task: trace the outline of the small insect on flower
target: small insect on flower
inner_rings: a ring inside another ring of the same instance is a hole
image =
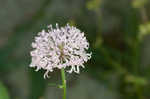
[[[62,69],[63,68],[70,67],[72,68],[68,71],[66,72],[72,73],[73,71],[77,73],[79,73],[79,66],[84,67],[84,65],[83,64],[88,61],[91,57],[91,53],[87,53],[87,51],[89,47],[89,42],[88,44],[86,37],[83,35],[85,34],[75,27],[71,26],[68,24],[64,27],[59,28],[58,25],[59,24],[56,24],[56,28],[54,30],[51,24],[48,27],[48,31],[42,30],[42,32],[39,32],[37,36],[36,35],[35,40],[32,44],[32,47],[33,49],[30,54],[31,54],[32,60],[30,67],[34,67],[38,68],[35,70],[37,71],[41,69],[47,70],[46,71],[44,75],[44,78],[48,77],[48,73],[53,71],[54,68]]]

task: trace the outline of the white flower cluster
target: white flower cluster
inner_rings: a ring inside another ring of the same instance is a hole
[[[30,67],[37,67],[36,71],[37,71],[41,69],[47,70],[46,71],[44,75],[44,78],[48,77],[48,73],[53,71],[54,68],[63,69],[61,68],[71,67],[71,69],[67,72],[72,73],[74,70],[74,72],[79,73],[79,66],[84,67],[84,62],[87,62],[91,57],[91,53],[87,53],[87,49],[89,48],[89,44],[86,39],[83,32],[82,32],[78,29],[76,27],[70,26],[68,24],[64,27],[59,28],[57,23],[56,25],[56,29],[54,29],[53,30],[52,25],[48,26],[48,31],[43,30],[42,32],[39,32],[37,37],[35,37],[35,42],[32,43],[32,47],[35,50],[31,51],[32,61],[30,65]]]

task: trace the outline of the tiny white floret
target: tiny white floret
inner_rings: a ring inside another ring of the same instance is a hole
[[[79,73],[79,66],[84,67],[84,65],[83,64],[88,61],[91,57],[91,53],[87,53],[87,51],[89,47],[89,42],[88,44],[86,37],[83,35],[85,34],[75,27],[68,25],[68,24],[64,27],[59,28],[57,23],[55,29],[53,29],[52,25],[49,25],[47,31],[43,30],[40,32],[38,34],[35,38],[35,40],[32,44],[32,47],[33,49],[30,54],[31,54],[32,60],[30,66],[31,67],[36,67],[36,71],[37,71],[41,69],[47,70],[46,71],[44,75],[44,78],[48,77],[48,73],[53,71],[54,68],[63,69],[61,68],[71,67],[71,69],[67,72],[71,73],[74,72]]]

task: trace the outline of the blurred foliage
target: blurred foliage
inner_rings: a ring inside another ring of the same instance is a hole
[[[87,7],[90,11],[91,10],[95,11],[99,9],[100,7],[101,0],[91,0],[87,2]]]
[[[103,86],[107,86],[108,89],[116,92],[120,99],[149,99],[150,97],[149,90],[150,92],[150,65],[146,66],[142,64],[145,63],[145,57],[143,54],[146,48],[143,48],[145,41],[145,37],[148,37],[150,33],[149,12],[148,14],[150,4],[148,0],[118,0],[114,1],[110,0],[50,0],[39,1],[39,8],[32,13],[25,15],[18,23],[14,23],[14,28],[10,31],[11,35],[7,37],[9,41],[5,41],[4,45],[0,47],[0,75],[6,75],[1,77],[0,79],[9,86],[9,90],[11,99],[16,99],[17,95],[13,93],[20,93],[11,91],[14,87],[8,76],[11,71],[16,72],[22,69],[26,71],[29,85],[27,99],[38,99],[42,97],[44,98],[46,91],[47,82],[55,82],[59,80],[54,78],[56,77],[51,77],[52,81],[42,79],[44,71],[36,72],[32,69],[28,67],[31,59],[29,53],[31,49],[30,45],[34,37],[41,29],[46,28],[47,24],[52,24],[59,23],[61,27],[68,23],[74,25],[79,28],[86,33],[87,38],[90,43],[90,51],[92,51],[92,59],[86,64],[86,68],[82,72],[87,74],[90,77],[95,79],[99,84],[103,84]],[[9,99],[7,91],[5,87],[0,83],[0,99]],[[25,78],[23,77],[18,79],[22,81]],[[92,91],[92,92],[96,94],[99,92]],[[150,42],[149,37],[148,39],[148,43]],[[56,75],[59,74],[56,70]],[[72,82],[76,82],[71,78],[72,81]],[[6,95],[6,98],[1,97]],[[4,32],[0,30],[1,34]],[[150,57],[150,53],[145,53],[148,54]],[[24,5],[28,7],[30,5]],[[20,12],[24,12],[21,9]],[[149,60],[147,64],[150,64]],[[24,0],[20,0],[23,2]],[[99,97],[95,98],[99,99]],[[28,18],[25,17],[28,16]]]
[[[147,24],[141,24],[139,28],[140,29],[139,32],[140,32],[139,35],[139,39],[143,39],[144,37],[145,36],[149,34],[150,34],[150,23],[145,23]]]
[[[141,8],[149,1],[147,0],[133,0],[133,7],[136,8]]]
[[[10,99],[9,96],[8,92],[5,86],[0,82],[0,99]]]
[[[148,83],[146,79],[142,77],[136,77],[132,75],[127,75],[126,80],[127,83],[132,83],[138,85],[142,85],[142,86],[147,84]]]

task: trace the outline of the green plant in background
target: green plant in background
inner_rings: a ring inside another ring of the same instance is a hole
[[[133,1],[132,4],[134,8],[142,8],[144,5],[148,3],[148,0],[131,0]]]
[[[3,83],[0,82],[0,99],[10,99],[8,92],[6,88],[3,84]]]
[[[101,15],[102,17],[100,9],[101,8],[102,0],[90,0],[86,2],[86,8],[90,11],[92,11],[96,14],[97,22],[96,24],[98,28],[97,28],[96,32],[97,36],[95,38],[95,44],[94,42],[92,46],[94,47],[93,48],[99,49],[97,48],[100,48],[103,42],[103,39],[101,35]]]
[[[142,40],[146,35],[150,34],[150,23],[144,23],[146,24],[141,24],[139,28],[139,38],[142,42]]]
[[[125,29],[121,32],[123,32],[124,38],[121,42],[123,42],[124,45],[120,45],[120,46],[124,46],[128,47],[122,50],[124,51],[120,50],[122,49],[109,47],[113,45],[108,45],[104,42],[106,41],[108,41],[103,38],[104,37],[99,35],[99,39],[96,41],[102,42],[103,43],[96,44],[96,42],[93,44],[99,45],[99,54],[101,53],[103,54],[101,54],[104,59],[102,59],[103,63],[102,65],[107,64],[107,65],[112,67],[110,71],[117,73],[118,81],[119,85],[118,89],[123,96],[124,99],[134,99],[132,98],[139,99],[143,99],[145,98],[143,94],[144,90],[142,89],[147,86],[148,86],[148,78],[141,75],[140,64],[139,65],[140,56],[141,52],[140,51],[141,41],[143,41],[143,37],[147,34],[149,33],[149,28],[148,19],[145,10],[145,4],[147,4],[147,0],[133,0],[130,2],[128,2],[127,11],[129,12],[124,12],[125,14],[122,15],[125,21],[122,29]],[[96,4],[92,3],[91,2],[91,1],[95,2],[97,0],[92,0],[87,3],[88,4],[87,9],[92,8],[93,11],[95,12],[95,7],[96,9],[96,13],[100,13],[100,10],[97,9],[98,1]],[[136,10],[140,10],[139,11],[141,15],[143,25],[140,25],[140,30],[139,27],[139,21],[136,15],[137,14]],[[98,22],[100,23],[103,19],[101,16],[100,14],[96,14],[99,18],[101,17],[101,18]],[[109,75],[109,72],[108,73],[106,72],[105,75]],[[100,24],[99,26],[99,28],[103,28],[103,26],[100,27]],[[111,11],[113,11],[113,8],[111,8]],[[140,9],[132,9],[134,8],[138,8]],[[102,73],[98,73],[102,75],[104,74]],[[132,6],[131,6],[128,4],[132,4]],[[111,73],[110,73],[111,76],[113,74]],[[103,42],[102,41],[102,39],[104,39]],[[107,70],[105,71],[109,71],[110,70]],[[107,79],[106,76],[105,79]],[[121,14],[122,12],[121,13],[118,14]],[[106,64],[105,62],[106,60]]]
[[[87,8],[90,10],[96,11],[97,10],[100,8],[101,0],[89,0],[86,4]]]

